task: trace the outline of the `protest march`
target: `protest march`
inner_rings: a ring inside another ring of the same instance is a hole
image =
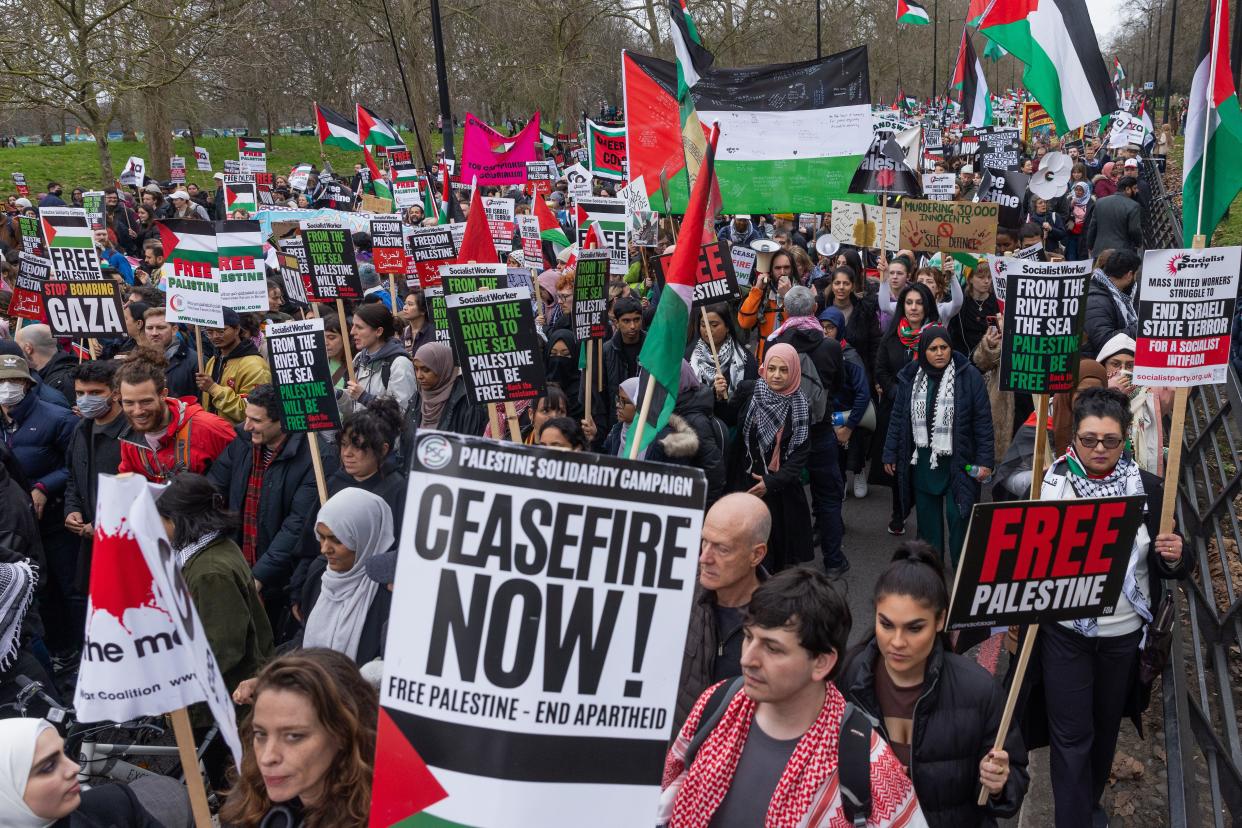
[[[1165,70],[1105,52],[1084,0],[970,2],[967,18],[910,0],[885,9],[884,38],[949,27],[955,63],[888,53],[852,29],[815,42],[814,56],[762,64],[735,59],[745,31],[707,3],[669,0],[615,18],[652,35],[647,50],[619,38],[591,94],[549,76],[549,108],[461,106],[454,60],[486,62],[483,47],[445,36],[432,0],[436,120],[420,123],[390,11],[365,24],[391,45],[399,73],[346,84],[327,63],[309,67],[304,151],[290,162],[283,129],[228,129],[225,158],[195,120],[177,156],[159,134],[94,177],[44,183],[28,174],[41,147],[0,145],[11,183],[0,237],[0,826],[566,828],[757,828],[1192,825],[1180,780],[1209,775],[1169,722],[1206,741],[1216,825],[1238,818],[1236,612],[1239,539],[1233,444],[1242,358],[1242,252],[1231,210],[1242,187],[1242,116],[1236,94],[1238,35],[1224,0],[1208,0],[1188,88],[1173,83],[1174,32]],[[1184,683],[1219,669],[1223,734]],[[108,126],[77,119],[106,159]],[[583,45],[556,41],[573,72]],[[926,69],[932,95],[907,91]],[[1198,662],[1202,638],[1220,664]]]

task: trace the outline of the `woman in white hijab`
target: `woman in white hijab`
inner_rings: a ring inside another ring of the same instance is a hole
[[[302,643],[303,647],[326,647],[345,654],[360,665],[380,657],[390,604],[390,593],[367,576],[364,566],[367,560],[390,550],[394,543],[392,512],[386,502],[376,494],[357,488],[347,488],[332,496],[320,509],[315,530],[326,565],[317,595],[312,594]]]
[[[108,785],[83,792],[77,780],[79,766],[65,754],[63,740],[53,726],[44,719],[0,719],[0,824],[8,828],[94,828],[98,826],[124,825],[136,828],[163,828],[144,809],[127,785]]]

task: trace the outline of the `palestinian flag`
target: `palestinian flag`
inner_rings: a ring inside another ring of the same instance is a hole
[[[1119,86],[1120,84],[1126,77],[1125,71],[1116,56],[1113,61],[1113,70],[1112,81],[1115,86]]]
[[[440,205],[438,211],[438,224],[443,225],[453,223],[462,222],[467,219],[463,214],[459,203],[453,192],[447,164],[441,164],[442,176],[442,186],[440,196]]]
[[[439,208],[433,196],[433,193],[429,178],[420,176],[419,179],[419,185],[421,193],[424,218],[439,218]]]
[[[385,147],[402,146],[403,142],[394,126],[381,118],[361,104],[356,105],[357,127],[359,142],[362,146],[380,146]]]
[[[930,23],[930,17],[925,7],[914,0],[897,0],[896,19],[898,23],[917,25],[926,25]]]
[[[720,123],[722,135],[715,170],[725,213],[828,212],[834,199],[840,200],[871,141],[871,97],[865,45],[818,60],[736,69],[712,68],[692,85],[690,95],[701,124]],[[650,197],[658,189],[661,176],[669,182],[671,212],[685,212],[688,189],[681,171],[685,166],[681,112],[677,96],[679,78],[694,70],[694,64],[682,60],[675,64],[626,51],[623,55],[623,79],[630,181],[643,177]]]
[[[260,139],[255,139],[240,137],[238,139],[238,151],[240,155],[249,152],[266,154],[267,150],[266,142]]]
[[[676,93],[683,158],[688,177],[687,192],[692,189],[705,153],[705,141],[692,92],[704,73],[708,71],[714,61],[714,56],[703,46],[695,25],[683,0],[670,0],[670,17],[672,25],[672,35],[676,56],[677,78]]]
[[[1117,109],[1116,99],[1084,0],[994,0],[979,25],[979,31],[1005,48],[1024,65],[1023,84],[1053,119],[1057,134],[1064,135]]]
[[[315,113],[317,135],[321,144],[333,146],[346,150],[360,150],[361,148],[356,125],[341,114],[319,104],[313,103]]]
[[[560,224],[552,213],[544,199],[535,197],[532,201],[533,214],[538,220],[541,240],[552,244],[555,253],[559,254],[562,250],[571,246],[571,242],[565,234]]]
[[[546,151],[550,151],[554,148],[556,140],[554,136],[547,133],[541,130],[539,134],[540,140],[540,146]]]
[[[989,4],[989,0],[970,0],[966,18],[965,25],[977,28]]]
[[[1183,226],[1186,234],[1205,235],[1210,245],[1214,230],[1242,186],[1242,117],[1230,65],[1230,33],[1228,4],[1222,0],[1210,0],[1189,96],[1189,108],[1186,118],[1183,173]]]
[[[964,28],[951,87],[959,91],[959,99],[962,109],[962,122],[969,127],[986,127],[992,125],[992,105],[983,68],[975,52],[968,28]]]
[[[983,58],[987,59],[993,62],[997,62],[1008,54],[1008,51],[998,44],[987,38],[985,38],[986,45],[983,54]]]
[[[190,219],[164,219],[156,222],[166,261],[170,265],[172,274],[214,279],[218,278],[219,256],[215,226],[212,222]]]
[[[608,127],[600,125],[589,119],[586,122],[586,139],[588,154],[588,168],[593,176],[617,180],[625,179],[626,140],[625,127]]]
[[[370,175],[370,185],[375,196],[387,199],[391,202],[395,200],[391,187],[378,167],[365,143],[362,148],[366,165]]]
[[[1155,139],[1155,134],[1154,124],[1151,117],[1146,107],[1146,97],[1140,101],[1138,116],[1145,130],[1145,136],[1144,143]]]
[[[642,428],[630,427],[622,456],[640,456],[668,422],[675,406],[680,385],[681,367],[686,349],[690,315],[699,264],[700,245],[695,243],[679,244],[665,271],[665,287],[639,356],[639,402],[651,394],[650,406],[644,406],[649,413]],[[713,219],[708,208],[714,174],[714,157],[721,130],[717,125],[712,131],[699,176],[692,191],[682,225],[683,238],[695,239],[696,230],[705,233]]]
[[[43,207],[38,209],[43,239],[47,248],[94,249],[93,233],[84,209],[68,207]]]

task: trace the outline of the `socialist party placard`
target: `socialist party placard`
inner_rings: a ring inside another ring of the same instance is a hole
[[[1084,323],[1087,286],[1092,269],[1092,261],[1043,262],[1011,257],[991,257],[992,271],[1002,273],[1006,284],[1000,382],[1002,390],[1039,394],[1053,394],[1072,390],[1076,385],[1079,362],[1080,341]]]
[[[341,421],[335,397],[325,342],[324,322],[320,317],[280,324],[269,324],[264,332],[272,378],[280,399],[282,428],[286,432],[310,432],[341,428]]]
[[[418,812],[427,824],[544,828],[549,825],[633,826],[649,824],[659,797],[695,580],[706,481],[699,469],[532,447],[421,429],[412,446],[406,512],[398,559],[381,690],[381,711],[372,796],[372,824],[393,825]]]
[[[573,315],[576,340],[580,343],[589,339],[603,339],[606,333],[605,322],[607,284],[609,276],[609,251],[598,249],[581,250],[578,255],[574,285]]]
[[[359,300],[363,294],[356,264],[356,255],[349,229],[330,222],[302,221],[300,227],[307,256],[308,270],[314,286],[315,299],[319,301],[333,301],[337,298]]]
[[[1228,369],[1232,322],[1235,317],[1242,247],[1197,249],[1146,250],[1138,294],[1138,331],[1133,382],[1140,385],[1193,387],[1197,385],[1225,383]]]
[[[1143,518],[1144,496],[1136,496],[1052,501],[1026,501],[978,504],[974,507],[955,582],[949,615],[949,628],[1020,625],[1113,615],[1121,591],[1134,539]]]
[[[535,399],[543,395],[545,388],[541,341],[536,332],[529,291],[525,287],[472,293],[450,294],[445,298],[451,341],[472,399],[479,404]]]

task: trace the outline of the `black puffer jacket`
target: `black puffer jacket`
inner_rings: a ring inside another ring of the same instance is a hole
[[[1112,293],[1093,279],[1089,284],[1084,317],[1084,328],[1086,340],[1081,347],[1081,357],[1094,359],[1106,343],[1117,333],[1124,333],[1133,338],[1137,333],[1137,320],[1128,324],[1126,319],[1118,308]],[[1130,305],[1134,306],[1133,298]]]
[[[725,463],[715,419],[712,414],[714,395],[711,387],[701,386],[694,391],[679,395],[673,414],[665,428],[659,433],[647,451],[646,460],[688,466],[704,470],[707,482],[706,508],[710,508],[723,493],[726,481]]]
[[[1012,725],[1004,746],[1010,761],[1010,775],[1000,797],[991,799],[982,809],[976,805],[979,792],[979,763],[991,748],[1000,723],[1005,699],[1000,683],[972,660],[946,651],[938,639],[926,664],[923,692],[916,704],[912,720],[911,763],[909,771],[924,816],[931,828],[967,828],[996,825],[996,818],[1016,815],[1028,786],[1027,754],[1019,730]],[[883,669],[875,638],[855,649],[835,681],[845,697],[877,720],[884,734],[884,719],[874,688],[874,669]]]

